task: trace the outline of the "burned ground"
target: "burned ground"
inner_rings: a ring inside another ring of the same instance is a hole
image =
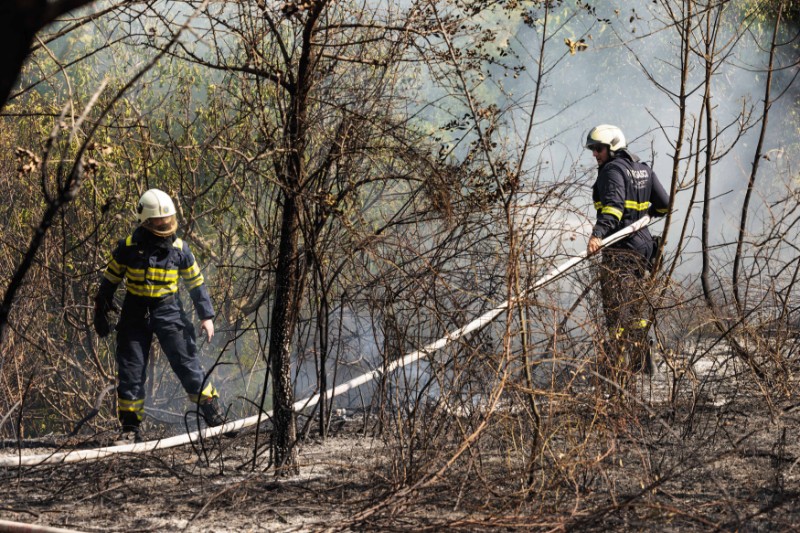
[[[510,409],[517,392],[509,385],[495,408],[454,416],[439,405],[420,405],[414,410],[376,415],[355,414],[335,420],[336,431],[325,440],[310,436],[300,443],[301,476],[276,479],[261,433],[257,450],[252,428],[233,439],[207,439],[201,448],[186,447],[75,464],[3,469],[1,486],[2,519],[91,531],[156,531],[423,530],[427,529],[486,530],[497,528],[531,530],[789,531],[800,521],[800,457],[798,400],[784,380],[785,395],[764,396],[764,385],[733,357],[721,353],[698,360],[694,372],[674,373],[663,362],[656,377],[637,380],[629,396],[621,399],[578,384],[560,394],[538,396],[539,439],[531,439],[532,423],[525,408]],[[47,449],[23,448],[18,453],[47,453]]]

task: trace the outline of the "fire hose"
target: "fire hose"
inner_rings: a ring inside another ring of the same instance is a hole
[[[15,467],[90,461],[118,454],[140,453],[185,445],[199,440],[238,430],[261,423],[264,419],[272,416],[272,411],[229,422],[217,427],[212,427],[167,438],[139,443],[37,455],[0,457],[0,467]],[[325,391],[324,397],[328,398],[335,397],[371,381],[383,374],[388,374],[430,355],[452,342],[489,324],[525,295],[543,287],[564,275],[568,271],[587,258],[587,252],[583,251],[552,270],[532,284],[516,298],[508,300],[460,328],[448,333],[443,337],[388,364],[385,368],[372,370]],[[650,217],[646,216],[641,219],[606,238],[602,242],[601,249],[623,239],[649,225],[651,221]],[[315,405],[323,398],[323,394],[319,393],[293,403],[293,410],[299,411]]]

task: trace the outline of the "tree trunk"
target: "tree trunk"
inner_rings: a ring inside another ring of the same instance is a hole
[[[271,320],[269,351],[271,366],[273,389],[273,413],[275,429],[272,446],[276,470],[281,475],[291,475],[297,472],[297,452],[294,446],[296,439],[296,425],[293,409],[294,398],[291,371],[292,341],[300,302],[299,279],[301,272],[297,250],[298,237],[297,196],[291,191],[285,191],[284,196],[279,253],[276,277],[276,295]]]
[[[304,159],[306,149],[307,115],[308,99],[312,83],[312,36],[313,30],[326,4],[323,0],[312,7],[304,23],[302,46],[297,66],[296,80],[291,89],[291,102],[288,110],[284,132],[287,155],[278,173],[283,190],[282,194],[283,204],[279,251],[276,278],[276,297],[272,313],[269,352],[271,362],[275,432],[272,445],[277,475],[292,475],[298,472],[296,444],[296,425],[293,409],[294,398],[291,371],[291,360],[293,336],[302,301],[304,272],[300,264],[301,255],[298,249],[299,233],[299,206],[301,192],[305,184],[305,172]]]

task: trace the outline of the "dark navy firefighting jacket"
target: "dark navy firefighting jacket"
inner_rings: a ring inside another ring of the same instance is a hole
[[[652,217],[664,216],[668,212],[669,197],[653,171],[635,155],[624,149],[616,151],[616,156],[600,167],[598,177],[593,187],[593,199],[597,214],[597,219],[591,235],[602,239],[624,228],[648,214]],[[633,250],[649,260],[653,247],[653,239],[648,229],[644,228],[631,236],[608,247]]]
[[[187,243],[181,239],[174,236],[165,238],[158,237],[140,226],[128,237],[119,241],[114,251],[106,270],[97,295],[99,301],[110,302],[119,283],[124,279],[126,283],[126,302],[123,308],[123,318],[130,303],[137,302],[141,307],[156,308],[160,302],[172,302],[177,294],[179,277],[183,280],[193,302],[198,316],[202,320],[213,318],[215,314],[202,274]]]

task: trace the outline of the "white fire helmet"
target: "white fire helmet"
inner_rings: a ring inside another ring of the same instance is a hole
[[[178,228],[175,206],[169,195],[162,191],[157,189],[150,189],[142,195],[137,205],[137,219],[141,225],[152,233],[159,237],[168,237],[174,234]]]
[[[602,144],[609,146],[611,153],[626,147],[626,140],[620,128],[612,125],[602,124],[593,128],[588,134],[585,147],[590,150],[593,145]]]
[[[141,196],[137,205],[137,219],[139,223],[143,223],[150,218],[161,218],[170,216],[176,214],[176,209],[172,200],[168,194],[158,189],[149,189]]]

